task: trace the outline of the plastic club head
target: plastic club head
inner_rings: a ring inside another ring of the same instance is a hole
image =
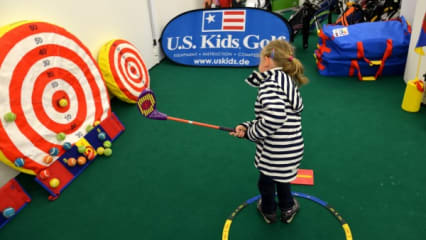
[[[142,92],[138,98],[137,105],[139,110],[142,115],[148,118],[158,120],[167,120],[167,115],[156,110],[156,101],[155,96],[152,90],[151,90],[147,88],[142,91]]]

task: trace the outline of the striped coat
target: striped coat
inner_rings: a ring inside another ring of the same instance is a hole
[[[298,88],[289,75],[280,70],[282,68],[275,68],[263,73],[253,72],[245,81],[250,85],[258,88],[258,93],[255,105],[255,120],[242,123],[247,129],[246,135],[248,139],[256,143],[255,165],[258,170],[264,174],[279,182],[292,182],[296,177],[298,168],[303,157],[304,149],[304,143],[302,135],[301,117],[301,113],[303,109],[303,102]]]

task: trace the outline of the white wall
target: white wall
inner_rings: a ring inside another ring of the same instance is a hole
[[[419,54],[415,53],[414,49],[418,41],[421,28],[423,22],[423,18],[426,11],[426,0],[418,0],[414,4],[414,0],[406,0],[402,2],[403,5],[401,9],[405,8],[409,8],[413,9],[413,16],[411,16],[412,22],[411,21],[412,27],[412,32],[409,49],[405,72],[404,75],[404,82],[415,79],[416,74],[419,60]],[[418,77],[423,80],[423,74],[426,73],[426,55],[421,58],[421,63]],[[426,94],[424,100],[423,98],[423,103],[426,103]],[[426,51],[426,47],[423,47],[424,51]],[[403,6],[408,5],[410,6]]]
[[[174,1],[166,0],[150,0],[153,4],[154,26],[155,24],[154,30],[157,40],[159,40],[161,36],[162,31],[169,21],[180,14],[190,10],[199,9],[203,7],[203,0],[178,0]],[[164,54],[160,50],[158,44],[158,48],[154,50],[157,52],[159,60],[160,59],[164,58]]]
[[[159,62],[162,58],[158,53],[158,48],[153,47],[153,37],[152,30],[154,30],[154,36],[158,40],[165,25],[176,16],[182,13],[190,10],[203,8],[203,0],[144,0],[140,1],[128,0],[115,1],[111,0],[76,0],[72,1],[38,0],[0,0],[0,27],[21,20],[37,20],[46,21],[63,27],[75,35],[90,49],[96,59],[99,50],[103,44],[112,39],[117,38],[123,38],[133,43],[140,51],[148,68],[150,68]],[[153,24],[150,20],[150,2],[153,9]]]
[[[170,0],[154,0],[156,7],[158,22],[158,30],[161,35],[161,31],[165,26],[168,22],[176,16],[182,13],[190,10],[199,9],[203,7],[203,0],[174,0],[176,1]]]
[[[107,0],[83,0],[65,1],[43,0],[0,0],[0,24],[1,26],[22,20],[37,20],[46,21],[60,26],[66,29],[78,38],[89,48],[96,59],[99,50],[103,44],[112,39],[119,38],[123,38],[133,43],[140,51],[144,59],[146,66],[151,67],[159,61],[153,57],[151,29],[147,0],[141,1],[123,0],[119,1]]]
[[[402,16],[404,16],[409,23],[412,24],[414,19],[414,15],[416,7],[416,5],[419,0],[402,0],[401,3],[401,8],[400,12]]]
[[[140,1],[128,0],[115,1],[111,0],[76,0],[72,1],[38,0],[0,0],[0,26],[2,26],[22,20],[36,20],[45,21],[63,27],[73,34],[78,38],[88,47],[95,59],[101,46],[111,39],[122,38],[131,42],[139,49],[148,68],[150,68],[159,62],[163,57],[159,51],[159,46],[153,47],[153,39],[158,40],[165,25],[176,16],[182,13],[190,10],[202,8],[203,4],[203,0],[178,0],[174,1],[166,0],[144,0]],[[153,21],[149,20],[152,16]]]

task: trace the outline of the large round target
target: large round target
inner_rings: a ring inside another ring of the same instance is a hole
[[[110,92],[121,100],[130,103],[136,103],[139,95],[145,88],[149,88],[150,81],[148,72],[141,55],[134,45],[127,41],[120,39],[112,40],[105,44],[101,49],[98,56],[98,62],[102,73],[104,77]]]
[[[24,21],[9,25],[0,29],[0,111],[1,118],[0,131],[1,138],[0,145],[0,160],[20,171],[31,174],[35,174],[50,165],[65,151],[62,147],[64,141],[74,143],[86,134],[86,127],[108,117],[111,113],[108,92],[104,81],[96,62],[87,48],[73,35],[61,27],[46,22]],[[45,161],[49,153],[53,156],[53,160]],[[66,136],[65,140],[58,137],[59,133]],[[57,149],[53,154],[49,151],[53,149]]]

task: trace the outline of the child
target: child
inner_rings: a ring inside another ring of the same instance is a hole
[[[258,92],[254,110],[255,114],[255,120],[242,123],[235,128],[235,132],[229,134],[241,138],[245,137],[256,143],[255,165],[260,173],[258,184],[261,197],[256,207],[268,224],[277,220],[275,196],[276,191],[278,198],[278,205],[281,211],[281,222],[290,223],[299,209],[299,203],[291,196],[290,182],[296,178],[298,168],[303,157],[304,143],[302,135],[301,116],[303,105],[299,90],[299,87],[307,83],[308,79],[303,74],[303,67],[300,61],[294,57],[294,47],[289,43],[283,40],[274,40],[264,47],[260,54],[259,72],[254,71],[245,81],[250,85],[258,88]]]

